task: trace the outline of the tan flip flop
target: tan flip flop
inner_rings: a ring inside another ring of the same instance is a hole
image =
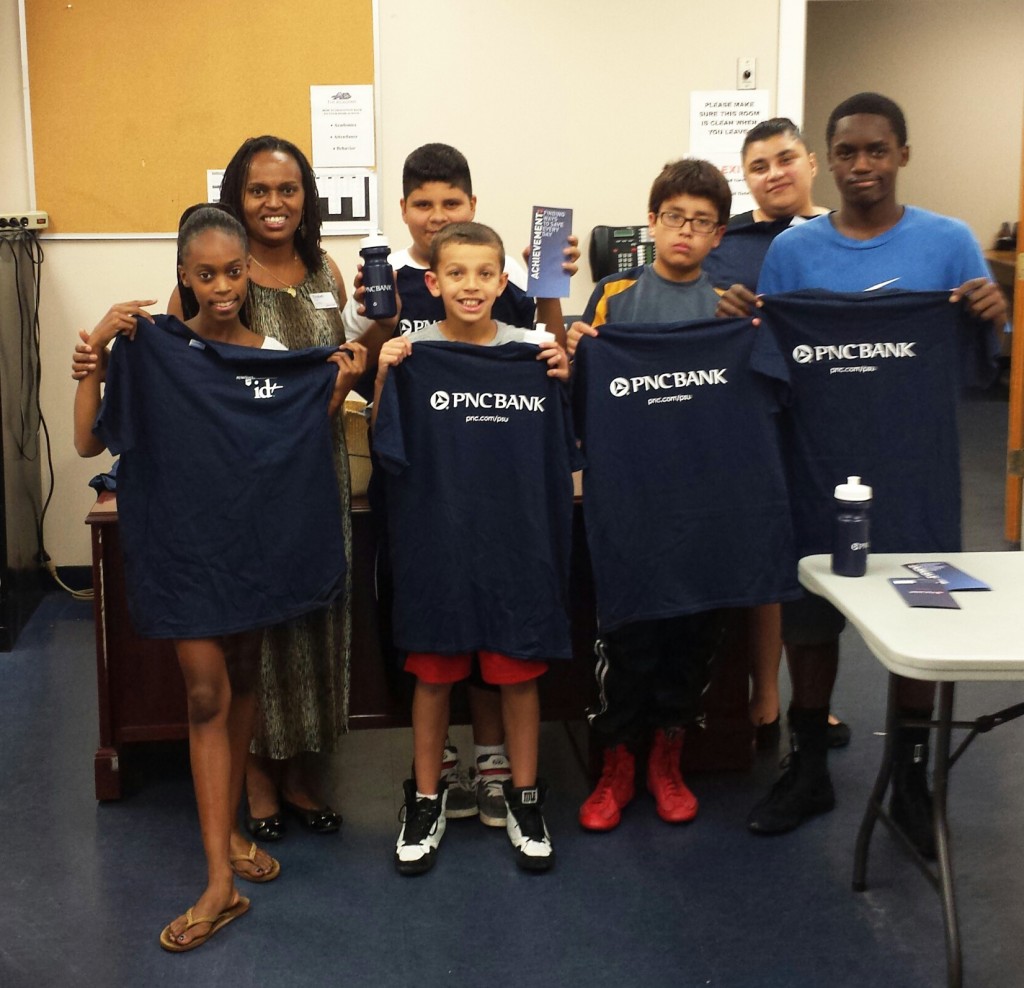
[[[255,866],[255,857],[257,850],[257,845],[253,841],[246,855],[235,856],[230,858],[232,870],[238,878],[255,883],[263,883],[271,881],[279,876],[281,868],[279,861],[268,855],[270,859],[270,867],[261,875],[238,867],[236,863],[248,862]]]
[[[186,926],[176,935],[171,932],[171,924],[167,925],[160,934],[160,945],[166,950],[173,952],[186,952],[202,945],[225,925],[247,912],[250,906],[250,899],[240,895],[235,902],[217,916],[212,918],[195,918],[191,907],[185,912]],[[195,927],[209,923],[210,928],[205,934],[195,937],[186,943],[180,943],[175,936],[180,936]]]

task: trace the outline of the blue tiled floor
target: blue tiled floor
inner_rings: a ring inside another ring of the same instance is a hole
[[[759,760],[752,775],[694,775],[702,812],[691,826],[675,829],[658,821],[646,792],[627,811],[617,832],[587,835],[575,825],[576,808],[588,790],[563,724],[544,725],[542,770],[552,784],[548,818],[560,860],[546,877],[517,872],[504,835],[472,820],[451,822],[435,871],[419,879],[400,879],[391,864],[402,780],[410,760],[410,738],[405,730],[350,734],[335,761],[333,801],[346,815],[338,837],[316,837],[293,830],[274,850],[284,869],[278,882],[245,888],[254,908],[232,928],[192,954],[169,956],[156,943],[161,927],[190,904],[203,883],[204,872],[185,753],[180,747],[159,748],[136,760],[141,785],[118,803],[98,805],[93,796],[92,759],[97,737],[93,631],[90,606],[50,594],[11,653],[0,656],[0,816],[6,837],[0,855],[0,987],[61,985],[460,986],[718,986],[722,988],[801,988],[805,986],[927,988],[945,983],[943,934],[937,898],[882,830],[875,836],[867,894],[850,891],[854,835],[881,750],[885,675],[854,633],[846,633],[835,706],[855,731],[852,745],[831,757],[838,809],[781,839],[754,838],[743,826],[748,809],[775,777],[775,757]],[[1017,825],[1024,809],[1022,725],[1009,725],[978,741],[953,772],[951,809],[967,986],[1024,984],[1024,881]],[[1001,548],[1001,482],[1006,406],[998,401],[971,402],[965,416],[967,548]],[[959,711],[969,715],[1024,699],[1024,688],[995,684],[961,689]]]

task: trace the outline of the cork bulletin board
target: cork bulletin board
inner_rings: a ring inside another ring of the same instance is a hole
[[[206,169],[223,168],[245,138],[270,132],[290,140],[310,154],[310,85],[374,83],[373,0],[178,0],[172,3],[132,0],[24,0],[36,200],[49,216],[51,234],[137,234],[173,232],[183,207],[206,198]]]

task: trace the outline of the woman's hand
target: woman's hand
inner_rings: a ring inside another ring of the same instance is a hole
[[[106,346],[119,334],[125,334],[129,339],[134,338],[137,328],[136,316],[141,317],[152,324],[153,318],[144,307],[156,304],[157,299],[151,300],[134,300],[113,305],[101,319],[90,333],[83,330],[79,331],[80,343],[76,344],[72,360],[72,378],[78,382],[99,369],[105,369],[107,357]]]

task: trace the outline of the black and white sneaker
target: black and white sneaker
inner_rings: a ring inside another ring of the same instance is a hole
[[[446,783],[442,780],[439,785],[438,798],[432,799],[423,797],[417,798],[415,780],[409,779],[403,783],[405,801],[401,817],[403,824],[396,846],[395,863],[399,873],[405,875],[421,874],[429,870],[434,864],[437,849],[445,830]]]
[[[549,869],[554,862],[554,852],[548,831],[542,815],[542,809],[547,790],[546,785],[540,781],[532,788],[515,788],[509,779],[503,786],[507,810],[506,830],[514,850],[517,865],[525,870],[540,871]]]

